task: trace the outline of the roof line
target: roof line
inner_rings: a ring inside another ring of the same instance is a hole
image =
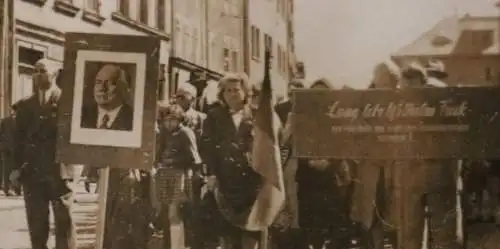
[[[431,34],[446,21],[451,20],[451,18],[452,18],[459,21],[462,19],[455,14],[452,15],[448,17],[445,17],[440,20],[433,26],[429,29],[407,44],[401,47],[395,52],[390,55],[391,57],[394,56],[402,56],[397,54],[401,51],[410,46],[416,43],[430,34]]]

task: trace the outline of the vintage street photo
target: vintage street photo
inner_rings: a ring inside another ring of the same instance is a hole
[[[91,51],[79,51],[76,60],[75,86],[73,105],[73,111],[70,142],[78,144],[138,148],[141,146],[142,121],[142,114],[144,98],[145,70],[145,55],[134,53]]]
[[[0,0],[0,249],[440,249],[500,249],[500,0],[110,0]]]

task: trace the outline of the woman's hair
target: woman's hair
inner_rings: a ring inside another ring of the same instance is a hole
[[[292,79],[289,83],[288,85],[296,88],[303,88],[305,87],[303,81],[299,79]]]
[[[158,120],[163,121],[168,117],[172,117],[180,121],[180,122],[184,122],[186,117],[185,116],[185,112],[183,108],[179,105],[175,104],[163,104],[159,106]]]
[[[373,79],[370,88],[380,88],[381,85],[385,85],[389,85],[391,88],[396,88],[400,79],[400,74],[395,68],[391,68],[391,66],[386,62],[382,62],[384,63],[380,63],[375,66],[373,74]],[[382,80],[387,81],[391,81],[389,83],[387,82],[380,82]]]
[[[414,78],[418,77],[423,85],[427,83],[428,78],[426,69],[419,63],[415,61],[408,64],[403,69],[401,74],[403,78]]]
[[[244,104],[248,104],[248,100],[251,95],[252,89],[249,83],[248,77],[244,74],[243,74],[229,73],[231,74],[226,74],[223,78],[219,80],[218,87],[218,94],[217,96],[220,102],[224,104],[227,104],[225,99],[223,95],[225,88],[229,82],[239,82],[242,90],[243,90],[245,96],[244,97]]]
[[[324,78],[321,78],[316,80],[311,84],[310,88],[320,88],[333,89],[333,87],[331,83],[328,79]]]

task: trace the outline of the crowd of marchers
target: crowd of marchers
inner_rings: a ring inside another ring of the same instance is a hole
[[[198,94],[197,89],[189,83],[181,83],[171,101],[158,103],[155,162],[151,171],[119,168],[110,168],[104,237],[104,249],[149,248],[152,238],[161,238],[161,248],[231,248],[248,249],[262,246],[262,233],[239,228],[226,219],[224,208],[218,199],[217,194],[227,195],[228,204],[234,210],[244,210],[254,201],[256,193],[256,177],[251,165],[254,115],[259,101],[259,84],[252,84],[244,74],[227,74],[218,83],[217,101],[206,106],[200,111],[195,108]],[[450,160],[412,160],[403,163],[392,160],[338,160],[294,158],[290,152],[292,148],[291,114],[292,108],[291,91],[308,86],[303,80],[293,80],[288,85],[289,97],[275,105],[275,110],[281,122],[280,141],[286,200],[282,210],[269,230],[268,246],[275,248],[385,248],[387,234],[402,232],[417,235],[400,242],[396,234],[390,243],[406,244],[406,248],[420,248],[426,216],[423,206],[415,205],[411,223],[402,227],[398,226],[394,204],[398,183],[396,170],[412,171],[414,181],[406,183],[412,194],[408,201],[419,204],[423,196],[434,195],[426,205],[432,206],[433,215],[438,221],[456,206],[451,200],[455,197],[454,176],[455,164]],[[69,166],[56,162],[57,110],[61,91],[58,85],[63,72],[49,61],[42,59],[35,64],[34,76],[34,94],[12,106],[12,114],[1,122],[2,187],[6,195],[23,193],[32,248],[46,249],[49,233],[49,207],[53,210],[56,229],[56,249],[70,249],[75,242],[75,231],[71,211],[73,193],[68,184],[73,178],[68,172]],[[465,178],[470,217],[495,221],[498,206],[500,174],[494,170],[495,161],[467,162]],[[370,88],[383,88],[442,87],[446,85],[440,80],[447,75],[440,61],[430,61],[426,67],[414,62],[400,68],[390,63],[382,63],[376,66]],[[115,110],[121,110],[125,98],[123,70],[116,66],[101,67],[94,89],[99,112],[93,126],[109,130],[117,120]],[[431,223],[439,227],[435,241],[453,241],[455,234],[453,219]],[[83,174],[89,179],[99,179],[99,165],[86,165]],[[335,89],[328,80],[320,79],[310,84],[309,88]]]

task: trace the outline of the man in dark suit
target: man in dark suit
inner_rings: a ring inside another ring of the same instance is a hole
[[[132,131],[133,127],[133,109],[129,103],[128,105],[129,95],[128,97],[129,89],[126,73],[123,69],[116,65],[110,64],[105,64],[96,75],[94,87],[93,86],[95,104],[88,106],[84,106],[82,109],[81,128],[104,128],[112,130],[128,131]]]
[[[11,108],[11,114],[0,121],[0,142],[1,164],[2,188],[6,196],[10,196],[12,195],[11,191],[13,191],[18,195],[22,194],[19,185],[12,185],[9,179],[10,174],[15,162],[14,163],[15,125],[15,110],[17,106],[15,103]]]
[[[56,66],[49,60],[43,59],[35,63],[35,71],[33,76],[35,93],[30,97],[19,102],[16,114],[15,152],[15,169],[11,172],[10,180],[14,182],[20,182],[23,187],[27,218],[31,242],[33,249],[47,249],[47,243],[49,236],[49,206],[52,206],[55,222],[55,235],[56,249],[66,249],[75,248],[75,233],[70,210],[72,191],[68,186],[67,179],[63,179],[63,165],[57,162],[55,158],[57,135],[57,107],[60,94],[60,90],[54,83],[58,71]]]
[[[290,82],[288,86],[288,99],[285,101],[280,103],[275,106],[275,110],[281,121],[283,125],[283,127],[286,122],[288,117],[288,115],[292,110],[292,102],[291,104],[292,91],[296,89],[300,89],[304,88],[304,85],[301,80],[295,79]]]

